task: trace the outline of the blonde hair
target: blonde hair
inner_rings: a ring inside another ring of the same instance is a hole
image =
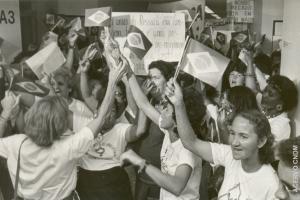
[[[25,116],[25,133],[28,137],[32,139],[32,141],[38,145],[47,147],[52,145],[55,140],[59,140],[60,136],[67,130],[68,126],[67,120],[68,116],[68,106],[66,101],[62,97],[56,96],[47,96],[42,99],[34,104],[28,111]]]

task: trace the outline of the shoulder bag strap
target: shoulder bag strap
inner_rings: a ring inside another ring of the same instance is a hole
[[[23,144],[28,138],[26,137],[21,143],[19,148],[18,155],[17,165],[16,174],[15,183],[14,196],[13,200],[17,200],[18,194],[17,195],[18,187],[19,180],[20,164],[20,156],[21,148]]]

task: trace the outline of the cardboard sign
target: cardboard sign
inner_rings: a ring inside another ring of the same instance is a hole
[[[138,75],[146,75],[148,71],[148,65],[153,61],[157,60],[161,60],[173,62],[179,61],[183,50],[185,39],[185,21],[183,13],[134,13],[116,12],[112,12],[112,32],[115,39],[120,45],[120,49],[131,63],[134,72]],[[152,45],[145,55],[141,58],[134,54],[132,52],[125,43],[130,29],[130,25],[133,25],[141,31],[148,39]]]
[[[227,17],[228,17],[234,20],[234,22],[241,23],[253,23],[254,17],[254,0],[227,0]]]
[[[19,0],[0,0],[0,15],[1,13],[0,22],[0,37],[4,39],[5,43],[6,44],[3,44],[1,49],[7,63],[11,63],[16,55],[20,52],[22,51],[22,39],[21,35],[20,16]],[[9,46],[4,46],[7,44]]]

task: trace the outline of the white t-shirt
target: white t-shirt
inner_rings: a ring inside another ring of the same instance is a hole
[[[160,194],[160,200],[198,200],[200,196],[199,193],[199,189],[201,177],[202,169],[202,164],[201,166],[202,160],[198,157],[196,157],[193,153],[186,149],[184,147],[180,139],[172,143],[170,140],[170,137],[168,131],[164,129],[160,129],[165,133],[165,135],[162,146],[160,155],[161,161],[161,171],[166,174],[174,176],[178,166],[185,164],[192,168],[192,172],[190,177],[183,191],[178,197],[173,194],[162,188],[161,187]]]
[[[85,156],[82,157],[80,161],[80,166],[85,169],[93,171],[104,170],[119,166],[120,166],[119,157],[125,150],[127,143],[125,136],[127,130],[132,124],[118,123],[109,131],[103,135],[99,134],[97,138],[94,140],[93,144]]]
[[[271,200],[275,199],[275,193],[279,186],[279,182],[276,173],[270,165],[264,165],[257,171],[252,173],[248,173],[243,170],[240,160],[235,160],[232,155],[232,151],[230,146],[228,145],[214,143],[210,143],[211,145],[213,160],[214,164],[221,165],[225,167],[225,171],[224,180],[218,195],[218,200],[229,200],[233,199],[240,200]]]
[[[79,158],[84,155],[92,144],[94,137],[92,131],[86,127],[79,132],[70,136],[62,136],[60,140],[56,141],[48,148],[41,147],[33,143],[31,139],[27,139],[23,144],[21,150],[20,171],[19,180],[18,195],[27,199],[42,200],[58,200],[67,197],[75,188],[77,180],[77,175],[76,164]],[[14,185],[15,181],[19,147],[26,136],[22,134],[19,134],[0,139],[0,155],[7,159],[7,163],[11,179]]]
[[[275,138],[275,141],[276,143],[281,141],[282,140],[287,139],[289,138],[291,133],[290,120],[288,117],[287,113],[284,112],[279,115],[275,117],[271,118],[268,119],[269,123],[270,123],[271,131]]]

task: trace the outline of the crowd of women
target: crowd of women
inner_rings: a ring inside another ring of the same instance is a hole
[[[293,168],[288,163],[292,163],[291,145],[296,145],[299,149],[299,138],[295,138],[288,113],[297,106],[297,88],[289,78],[279,74],[280,52],[274,52],[270,57],[233,41],[229,55],[231,61],[223,75],[222,89],[218,90],[182,72],[174,79],[175,63],[167,62],[162,58],[147,65],[149,76],[135,76],[127,59],[119,51],[117,42],[110,36],[109,32],[99,27],[97,34],[82,38],[75,32],[57,28],[56,32],[59,36],[58,43],[67,60],[64,65],[40,81],[24,62],[37,51],[33,48],[23,52],[12,62],[22,69],[24,78],[41,83],[50,90],[46,97],[39,97],[28,93],[11,90],[9,73],[11,69],[9,65],[1,66],[0,76],[1,80],[0,153],[1,158],[0,191],[4,199],[57,200],[81,199],[86,200],[144,200],[149,199],[172,200],[221,199],[251,200],[298,199],[300,186],[290,183],[284,167]],[[41,47],[47,46],[47,42],[43,40]]]

